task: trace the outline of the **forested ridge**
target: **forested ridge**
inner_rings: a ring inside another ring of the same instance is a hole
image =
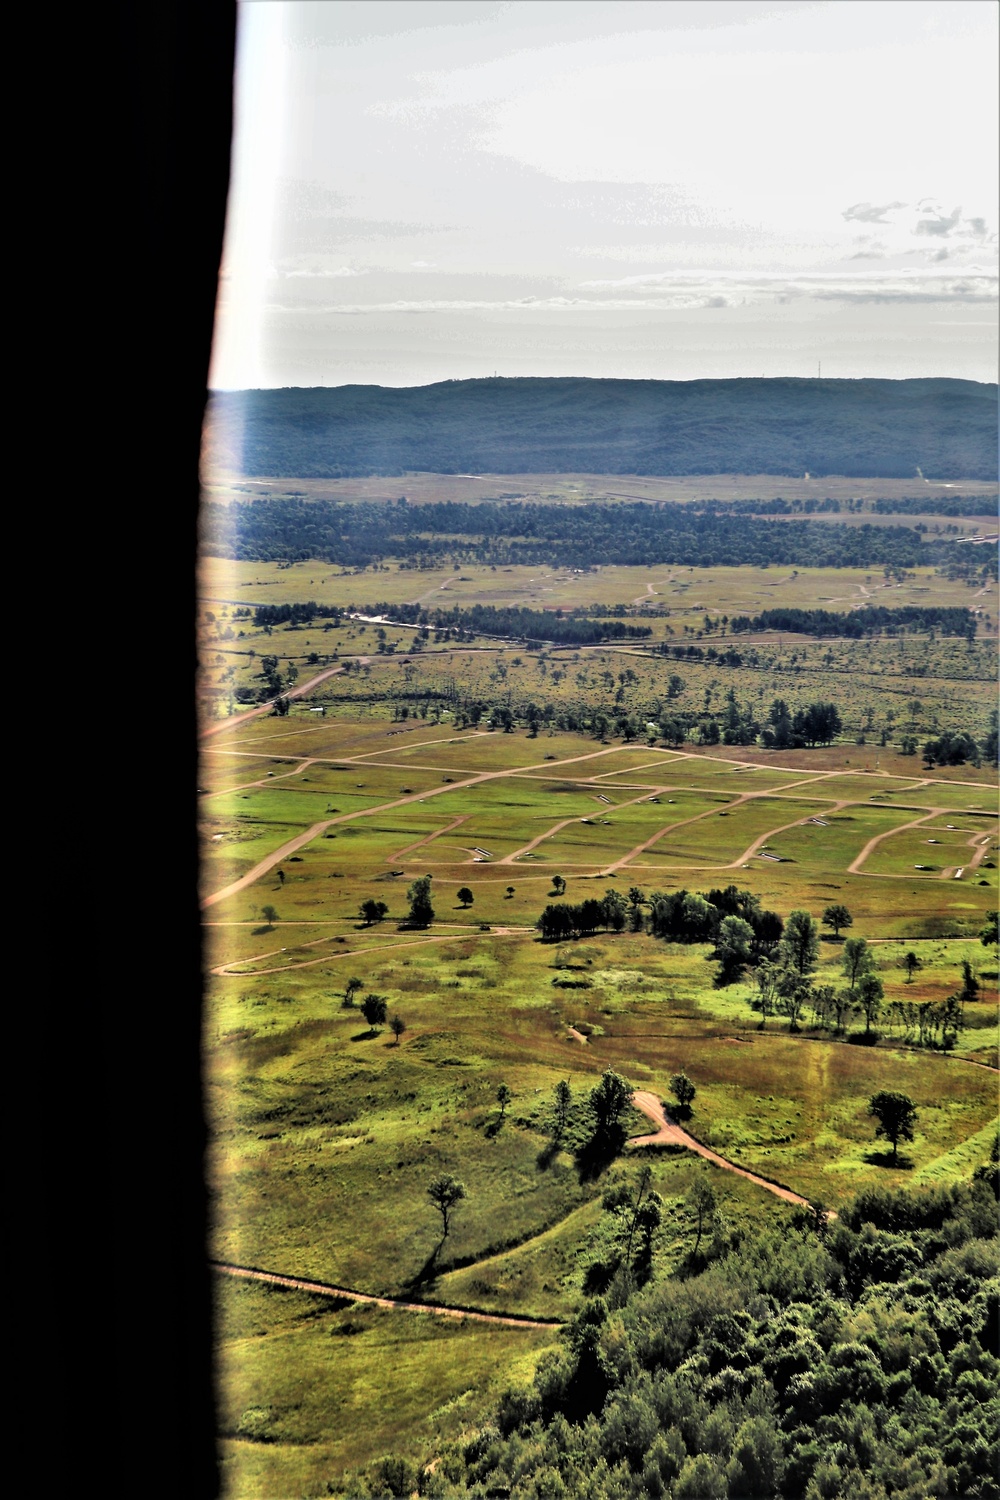
[[[997,1149],[968,1184],[920,1192],[874,1190],[863,1193],[830,1224],[821,1209],[800,1211],[779,1226],[744,1229],[725,1223],[709,1197],[706,1221],[699,1220],[698,1244],[673,1275],[656,1277],[658,1234],[632,1258],[622,1246],[605,1294],[588,1299],[567,1330],[559,1350],[543,1357],[531,1386],[508,1389],[486,1425],[443,1448],[423,1470],[409,1457],[388,1457],[350,1480],[350,1494],[452,1496],[503,1496],[515,1500],[949,1500],[998,1500],[998,1338]]]
[[[213,462],[249,475],[325,477],[422,472],[685,474],[722,473],[904,477],[995,479],[996,386],[955,379],[866,380],[756,379],[672,381],[569,378],[465,379],[412,388],[366,386],[215,392],[209,405],[208,440]]]
[[[911,567],[959,557],[960,543],[925,539],[917,527],[875,524],[844,526],[806,519],[789,522],[717,513],[691,504],[596,502],[572,506],[509,501],[480,503],[444,502],[410,507],[404,500],[391,504],[286,498],[225,504],[209,500],[203,508],[202,548],[208,553],[248,561],[316,559],[361,568],[391,556],[422,562],[444,559],[493,565],[545,565],[583,569],[598,565],[766,566]]]

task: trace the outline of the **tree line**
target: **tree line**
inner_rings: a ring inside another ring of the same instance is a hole
[[[733,884],[701,893],[686,890],[646,893],[635,885],[625,895],[613,888],[577,903],[558,900],[547,904],[535,923],[543,942],[561,942],[589,937],[600,930],[644,932],[664,941],[686,945],[712,944],[709,961],[717,965],[714,982],[718,989],[746,980],[749,1006],[759,1017],[762,1030],[774,1016],[786,1018],[790,1032],[802,1029],[808,1011],[815,1027],[843,1034],[851,1016],[865,1022],[858,1039],[870,1044],[880,1039],[880,1023],[901,1034],[906,1042],[928,1048],[953,1049],[966,1023],[966,1006],[979,1000],[980,986],[968,961],[963,961],[961,987],[941,1002],[887,1001],[874,951],[865,938],[848,937],[843,943],[841,962],[844,988],[815,982],[822,925],[831,929],[833,941],[853,925],[853,915],[841,902],[826,906],[821,923],[805,909],[794,909],[786,919],[763,906],[759,897]],[[918,956],[911,951],[902,959],[909,984],[922,964]],[[996,926],[988,924],[981,934],[985,946],[996,942]],[[564,896],[567,882],[559,875],[553,877],[553,895]]]
[[[210,554],[255,561],[317,559],[347,567],[367,567],[391,557],[438,566],[442,560],[491,566],[540,565],[586,569],[601,565],[770,566],[879,567],[906,568],[957,558],[955,541],[926,540],[916,527],[866,524],[848,527],[804,519],[790,525],[699,508],[696,503],[595,501],[573,506],[542,502],[436,502],[419,505],[279,498],[204,503],[202,549]]]
[[[732,634],[770,630],[824,637],[859,638],[866,635],[881,634],[893,636],[909,632],[938,632],[943,635],[974,639],[977,625],[976,616],[966,607],[915,606],[890,607],[866,605],[845,613],[840,613],[818,609],[782,608],[766,610],[755,616],[740,615],[729,619],[728,628]]]
[[[395,604],[382,602],[365,606],[363,613],[382,617],[404,624],[455,632],[457,639],[482,636],[570,645],[592,644],[612,640],[649,638],[652,627],[625,623],[622,619],[590,619],[576,611],[544,611],[512,606],[508,607],[476,604],[465,608],[437,609],[429,610],[417,604]]]
[[[254,624],[260,628],[273,628],[279,625],[290,625],[294,627],[310,626],[315,618],[335,621],[339,623],[344,617],[344,610],[339,606],[319,604],[313,600],[303,603],[266,604],[255,607],[253,613]],[[234,613],[234,618],[238,617],[240,613],[237,609]]]

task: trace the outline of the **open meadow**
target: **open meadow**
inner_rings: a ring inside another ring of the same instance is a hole
[[[389,1452],[434,1465],[484,1423],[504,1390],[564,1357],[567,1327],[614,1283],[614,1209],[641,1179],[659,1206],[645,1277],[665,1293],[704,1264],[702,1204],[710,1187],[713,1256],[772,1226],[831,1225],[863,1191],[965,1183],[988,1156],[997,1128],[997,949],[981,936],[997,905],[998,829],[995,699],[998,591],[983,539],[995,533],[994,486],[888,480],[411,475],[401,479],[214,479],[210,502],[266,501],[239,546],[259,554],[200,558],[199,807],[206,981],[204,1040],[222,1457],[226,1500],[370,1493],[358,1475]],[[638,501],[637,551],[658,545],[647,511],[733,505],[757,527],[755,564],[609,561],[594,540],[581,567],[560,528],[567,510],[606,539]],[[306,554],[293,529],[341,504],[350,563]],[[877,1136],[868,1101],[884,1089],[906,1095],[916,1114],[897,1152]],[[447,504],[495,529],[438,539],[419,528],[419,507]],[[610,1137],[596,1127],[595,1089],[610,1072],[634,1091]],[[493,502],[530,502],[536,560],[526,564]],[[885,535],[910,561],[857,565],[825,540],[851,531],[874,558]],[[399,516],[406,495],[405,553],[379,552],[380,516]],[[269,503],[290,530],[279,545],[268,529]],[[671,1090],[681,1073],[696,1089],[688,1109]],[[455,1178],[463,1192],[447,1203],[428,1190]],[[793,533],[808,540],[796,566],[782,547]],[[788,945],[805,920],[801,963]]]
[[[216,1263],[315,1281],[329,1288],[529,1321],[507,1326],[378,1307],[217,1276],[223,1467],[229,1497],[316,1494],[346,1471],[393,1449],[424,1457],[480,1419],[505,1379],[525,1378],[584,1299],[601,1235],[601,1193],[630,1170],[629,1153],[596,1171],[583,1149],[587,1095],[608,1067],[661,1099],[679,1070],[696,1082],[692,1136],[765,1184],[727,1173],[683,1149],[649,1158],[664,1208],[654,1276],[667,1277],[693,1246],[692,1183],[710,1177],[725,1221],[734,1226],[792,1214],[765,1186],[771,1181],[835,1210],[865,1186],[956,1182],[987,1153],[996,1115],[997,967],[977,936],[997,898],[997,774],[987,766],[923,770],[896,752],[845,744],[813,751],[607,743],[581,732],[457,729],[447,716],[402,724],[385,705],[342,703],[322,689],[310,700],[213,731],[203,742],[201,808],[207,979],[205,1045]],[[873,1039],[855,1013],[839,1030],[812,1013],[761,1020],[749,977],[718,988],[711,942],[668,942],[645,931],[599,929],[574,941],[542,942],[534,925],[547,902],[601,900],[609,889],[649,910],[658,893],[733,885],[781,915],[844,904],[853,919],[848,934],[824,933],[813,974],[815,985],[844,985],[844,936],[867,939],[884,996]],[[920,1047],[909,1007],[937,1006],[959,987],[965,959],[980,986],[949,1049]],[[914,1140],[893,1164],[875,1140],[866,1100],[881,1087],[904,1090],[918,1107]],[[460,1177],[466,1190],[445,1238],[427,1187],[444,1172]],[[409,923],[409,889],[429,875],[433,920]],[[567,1080],[573,1103],[564,1136],[554,1131],[554,1086]],[[399,1031],[361,1014],[365,995],[381,996]],[[391,1413],[373,1415],[387,1360],[393,1369]],[[361,916],[364,901],[383,903],[374,920]],[[629,1134],[649,1128],[633,1110]]]

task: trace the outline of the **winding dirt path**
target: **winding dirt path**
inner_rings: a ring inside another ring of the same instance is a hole
[[[729,865],[723,868],[734,869],[739,867],[753,856],[774,836],[789,829],[810,823],[817,814],[813,813],[792,822],[770,830],[764,833],[749,846],[747,850]],[[824,814],[834,814],[849,805],[857,805],[842,800],[834,803],[828,808],[824,808]]]
[[[706,1147],[678,1126],[668,1121],[660,1102],[653,1093],[638,1090],[633,1097],[634,1106],[649,1117],[659,1128],[655,1133],[631,1139],[629,1143],[633,1147],[668,1143],[686,1147],[717,1166],[742,1177],[765,1189],[784,1201],[810,1208],[809,1200],[794,1192],[737,1166]]]
[[[562,820],[542,833],[525,845],[499,860],[495,861],[494,865],[510,865],[533,850],[541,843],[553,837],[564,828],[573,824],[591,821],[577,816]],[[610,813],[647,801],[671,788],[667,787],[644,787],[639,795],[623,802],[602,807],[602,811]]]
[[[491,937],[523,936],[534,933],[535,928],[498,926],[485,933],[469,928],[447,934],[362,948],[346,948],[327,953],[318,958],[282,964],[265,969],[240,968],[239,965],[256,964],[287,950],[277,950],[241,960],[233,960],[210,969],[211,974],[222,977],[260,977],[351,958],[357,960],[385,950],[410,949],[423,945]],[[336,941],[335,937],[326,936],[309,942],[294,945],[302,949]]]
[[[994,837],[991,832],[984,837],[978,829],[967,842],[967,846],[976,850],[966,868],[971,870],[979,867],[989,850]]]
[[[512,1315],[493,1314],[443,1305],[376,1296],[320,1282],[218,1262],[210,1262],[212,1269],[221,1274],[331,1298],[391,1309],[420,1313],[490,1324],[524,1328],[557,1329],[564,1325],[554,1320],[540,1320]]]
[[[397,851],[392,855],[388,857],[388,862],[396,861],[415,850],[424,846],[456,828],[469,819],[471,814],[457,816],[448,824]]]
[[[926,823],[931,819],[947,812],[947,807],[936,807],[918,818],[875,836],[865,846],[848,867],[847,873],[865,875],[875,878],[894,878],[878,875],[861,869],[862,865],[881,842],[898,834]]]
[[[615,746],[554,762],[543,762],[524,767],[516,767],[478,773],[464,779],[388,801],[375,806],[336,816],[313,825],[266,856],[241,878],[202,899],[200,908],[205,909],[251,885],[263,875],[332,826],[361,818],[374,816],[399,807],[424,802],[433,797],[450,794],[467,787],[523,774],[527,772],[571,765],[616,753],[619,747]],[[358,764],[361,757],[343,758]]]
[[[305,758],[290,771],[279,773],[265,773],[263,777],[254,781],[199,794],[204,799],[225,795],[230,795],[237,792],[254,788],[267,786],[269,782],[297,776],[316,763],[313,758]]]
[[[619,859],[608,865],[601,872],[602,876],[610,876],[650,849],[668,833],[680,827],[717,815],[721,812],[730,812],[747,802],[782,793],[790,786],[800,786],[801,782],[793,782],[774,788],[743,793],[724,806],[713,807],[704,812],[669,824]],[[776,834],[809,821],[816,813],[811,813],[790,823],[768,830],[732,861],[721,865],[676,865],[676,869],[736,869],[755,854],[760,847]],[[850,804],[845,801],[837,801],[824,808],[824,812],[835,812]],[[834,773],[822,773],[816,779],[823,779]],[[672,786],[661,790],[675,790]]]
[[[226,729],[236,727],[255,718],[272,712],[275,699],[269,701],[255,708],[214,723],[200,731],[199,738],[207,738],[220,733]],[[303,684],[279,695],[289,700],[300,697],[330,677],[344,671],[344,667],[339,665],[327,669]]]

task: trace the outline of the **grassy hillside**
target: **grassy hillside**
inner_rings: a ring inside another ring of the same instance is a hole
[[[209,468],[237,470],[249,475],[340,476],[402,473],[406,471],[571,472],[652,474],[759,473],[913,477],[918,468],[928,477],[995,478],[996,386],[951,379],[875,380],[748,379],[677,382],[562,378],[449,381],[425,387],[399,389],[361,386],[215,393],[212,399],[208,430]]]

